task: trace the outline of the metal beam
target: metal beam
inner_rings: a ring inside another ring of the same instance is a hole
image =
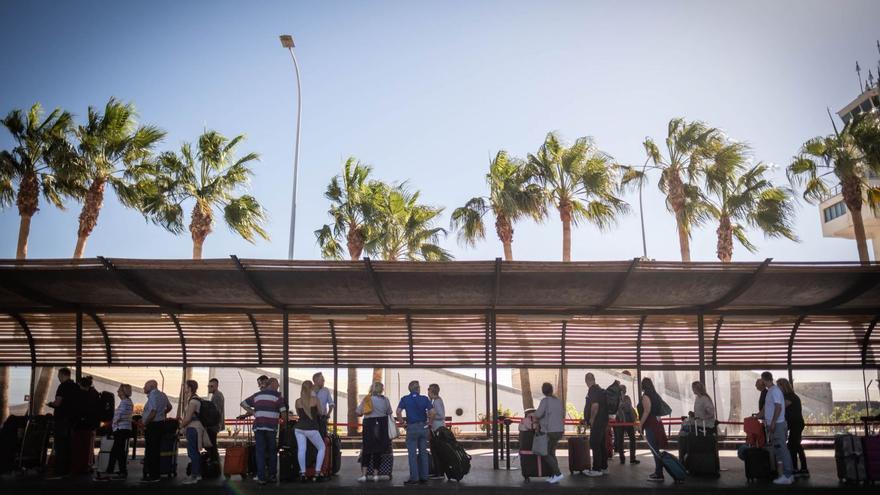
[[[253,329],[256,344],[257,348],[258,358],[258,364],[263,364],[263,355],[261,335],[255,318],[251,312],[246,314],[250,322]]]
[[[406,322],[408,339],[409,359],[409,363],[411,367],[414,366],[414,344],[412,324],[412,320],[410,315],[406,315]]]
[[[499,256],[495,258],[494,269],[493,292],[493,297],[491,306],[494,310],[496,308],[500,296],[501,280],[501,276],[502,260]]]
[[[724,318],[723,316],[720,316],[716,325],[713,339],[712,354],[712,364],[713,368],[717,368],[718,364],[717,357],[717,351],[720,333],[723,324]]]
[[[28,343],[32,368],[36,367],[36,363],[37,359],[35,342],[27,322],[19,313],[9,313],[12,318],[16,321],[24,333]]]
[[[858,278],[855,283],[836,296],[819,303],[807,307],[799,308],[804,313],[813,313],[818,310],[831,309],[835,308],[858,297],[874,287],[880,282],[880,277],[873,273],[863,273]]]
[[[866,331],[862,345],[861,354],[861,363],[863,369],[867,367],[867,358],[868,350],[870,346],[870,340],[873,332],[877,325],[880,320],[880,315],[873,317]]]
[[[75,372],[77,383],[82,376],[83,356],[83,315],[81,311],[76,311],[75,346]]]
[[[93,320],[100,331],[104,342],[106,359],[108,365],[112,364],[112,351],[110,338],[104,323],[98,316],[95,312],[89,312],[88,314]]]
[[[289,314],[285,311],[283,315],[282,353],[282,360],[281,373],[283,382],[282,387],[282,392],[285,400],[290,404],[289,387]]]
[[[493,469],[498,470],[500,466],[500,460],[499,456],[500,450],[498,420],[497,422],[498,400],[497,371],[497,329],[496,316],[494,312],[491,313],[491,343],[490,350],[492,358],[492,413],[491,417],[492,425],[493,451],[494,451],[493,460]]]
[[[567,325],[567,321],[563,320],[562,324],[561,333],[561,365],[564,369],[566,365],[566,341]],[[560,382],[565,383],[565,379]]]
[[[726,294],[713,302],[697,307],[702,311],[709,309],[714,309],[726,306],[730,304],[754,285],[759,276],[765,271],[772,261],[772,258],[766,258],[758,267],[755,271],[748,275],[744,276],[742,280],[732,289]]]
[[[328,323],[331,335],[331,342],[333,357],[333,361],[334,371],[338,366],[338,348],[337,339],[334,320],[328,320]]]
[[[792,384],[794,383],[793,378],[793,369],[792,365],[793,349],[794,343],[798,329],[801,324],[807,315],[803,314],[796,319],[791,331],[789,340],[788,344],[787,359],[788,376],[789,380]]]
[[[256,296],[268,305],[278,309],[285,309],[285,305],[268,294],[246,269],[236,255],[231,255],[231,258],[238,269],[244,276],[247,283]]]
[[[364,257],[363,260],[373,288],[380,303],[386,312],[391,311],[391,308],[386,299],[380,282],[377,274],[374,269],[371,261],[369,257]]]
[[[626,286],[627,282],[631,275],[635,270],[639,262],[639,258],[634,258],[630,263],[624,273],[620,276],[602,302],[595,308],[594,312],[598,313],[603,311],[612,306],[623,292]]]
[[[698,332],[699,380],[705,387],[705,372],[706,368],[705,363],[705,351],[704,338],[705,334],[704,329],[704,316],[700,313],[697,318]]]
[[[145,286],[132,274],[119,269],[108,259],[101,256],[97,257],[106,269],[111,272],[124,287],[139,297],[157,306],[162,309],[171,310],[178,312],[182,310],[184,306],[181,304],[174,303],[160,296]],[[110,311],[101,311],[104,312],[112,312]]]
[[[186,368],[187,364],[187,354],[186,341],[185,336],[183,332],[182,327],[176,314],[172,313],[169,313],[169,316],[172,320],[176,328],[179,338],[182,353],[183,367]]]
[[[641,397],[641,372],[642,368],[641,361],[641,348],[643,331],[647,316],[644,315],[640,318],[637,332],[636,353],[636,364],[637,382],[638,396]]]
[[[12,274],[6,272],[3,277],[0,277],[0,286],[27,299],[51,307],[69,309],[74,308],[77,306],[73,303],[55,298],[22,283]]]

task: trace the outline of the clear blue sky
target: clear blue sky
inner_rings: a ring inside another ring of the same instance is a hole
[[[444,226],[452,209],[484,191],[488,157],[503,148],[518,156],[537,149],[548,130],[558,130],[569,139],[588,134],[622,163],[642,164],[644,136],[662,137],[670,116],[702,119],[753,145],[757,158],[784,166],[806,138],[831,131],[825,107],[837,110],[858,94],[855,60],[865,68],[876,68],[880,1],[629,2],[427,2],[155,1],[145,2],[77,2],[5,1],[0,4],[0,114],[38,101],[84,115],[88,105],[102,105],[111,95],[136,103],[143,120],[169,131],[162,149],[177,149],[182,141],[194,139],[206,126],[228,134],[247,133],[242,151],[257,151],[263,156],[251,189],[269,210],[271,242],[246,243],[218,224],[205,245],[205,257],[286,257],[292,170],[295,102],[292,62],[276,36],[293,33],[302,70],[304,102],[296,257],[319,258],[312,231],[328,220],[323,190],[346,156],[354,155],[374,166],[377,176],[388,181],[409,180],[431,204],[446,206]],[[87,247],[86,256],[186,258],[192,253],[189,235],[176,237],[144,222],[138,213],[121,208],[111,193]],[[761,251],[753,256],[737,245],[733,259],[857,260],[853,242],[822,238],[817,208],[802,203],[796,227],[803,244],[754,238]],[[641,255],[637,214],[632,214],[607,234],[585,225],[573,233],[573,259],[625,259]],[[71,203],[65,213],[45,205],[33,220],[29,257],[68,257],[74,250],[79,205]],[[517,224],[513,254],[519,259],[560,260],[561,225],[554,217],[543,225]],[[679,259],[673,221],[653,183],[646,198],[649,256],[665,260]],[[462,249],[451,236],[444,243],[459,259],[491,259],[502,254],[500,243],[492,235],[475,249]],[[0,212],[0,257],[14,257],[18,218],[15,207]],[[693,259],[715,260],[714,225],[694,233]],[[0,130],[0,147],[10,145],[9,136]]]

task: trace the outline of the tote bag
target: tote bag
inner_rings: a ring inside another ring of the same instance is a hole
[[[400,433],[393,418],[389,413],[388,418],[388,436],[390,440],[394,440],[400,436]]]
[[[546,456],[548,453],[548,441],[549,439],[547,434],[542,432],[537,432],[534,437],[532,448],[532,452],[537,455],[542,456]]]

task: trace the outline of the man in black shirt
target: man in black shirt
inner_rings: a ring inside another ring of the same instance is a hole
[[[586,373],[585,380],[588,390],[584,412],[584,420],[590,427],[590,443],[593,459],[592,469],[584,472],[587,476],[595,477],[607,475],[607,462],[606,431],[609,421],[606,391],[596,383],[593,373]]]
[[[56,391],[55,399],[46,405],[54,409],[54,443],[56,456],[55,461],[55,477],[63,477],[69,476],[71,457],[71,439],[72,429],[77,418],[77,406],[80,390],[76,383],[71,379],[71,370],[67,367],[58,369],[58,378],[60,383]]]

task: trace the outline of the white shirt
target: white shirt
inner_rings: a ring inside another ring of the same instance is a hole
[[[785,421],[785,409],[784,396],[779,386],[773,385],[767,392],[764,409],[764,417],[765,423],[769,425],[773,421],[773,417],[775,412],[775,405],[778,404],[782,406],[776,422],[781,423]]]

